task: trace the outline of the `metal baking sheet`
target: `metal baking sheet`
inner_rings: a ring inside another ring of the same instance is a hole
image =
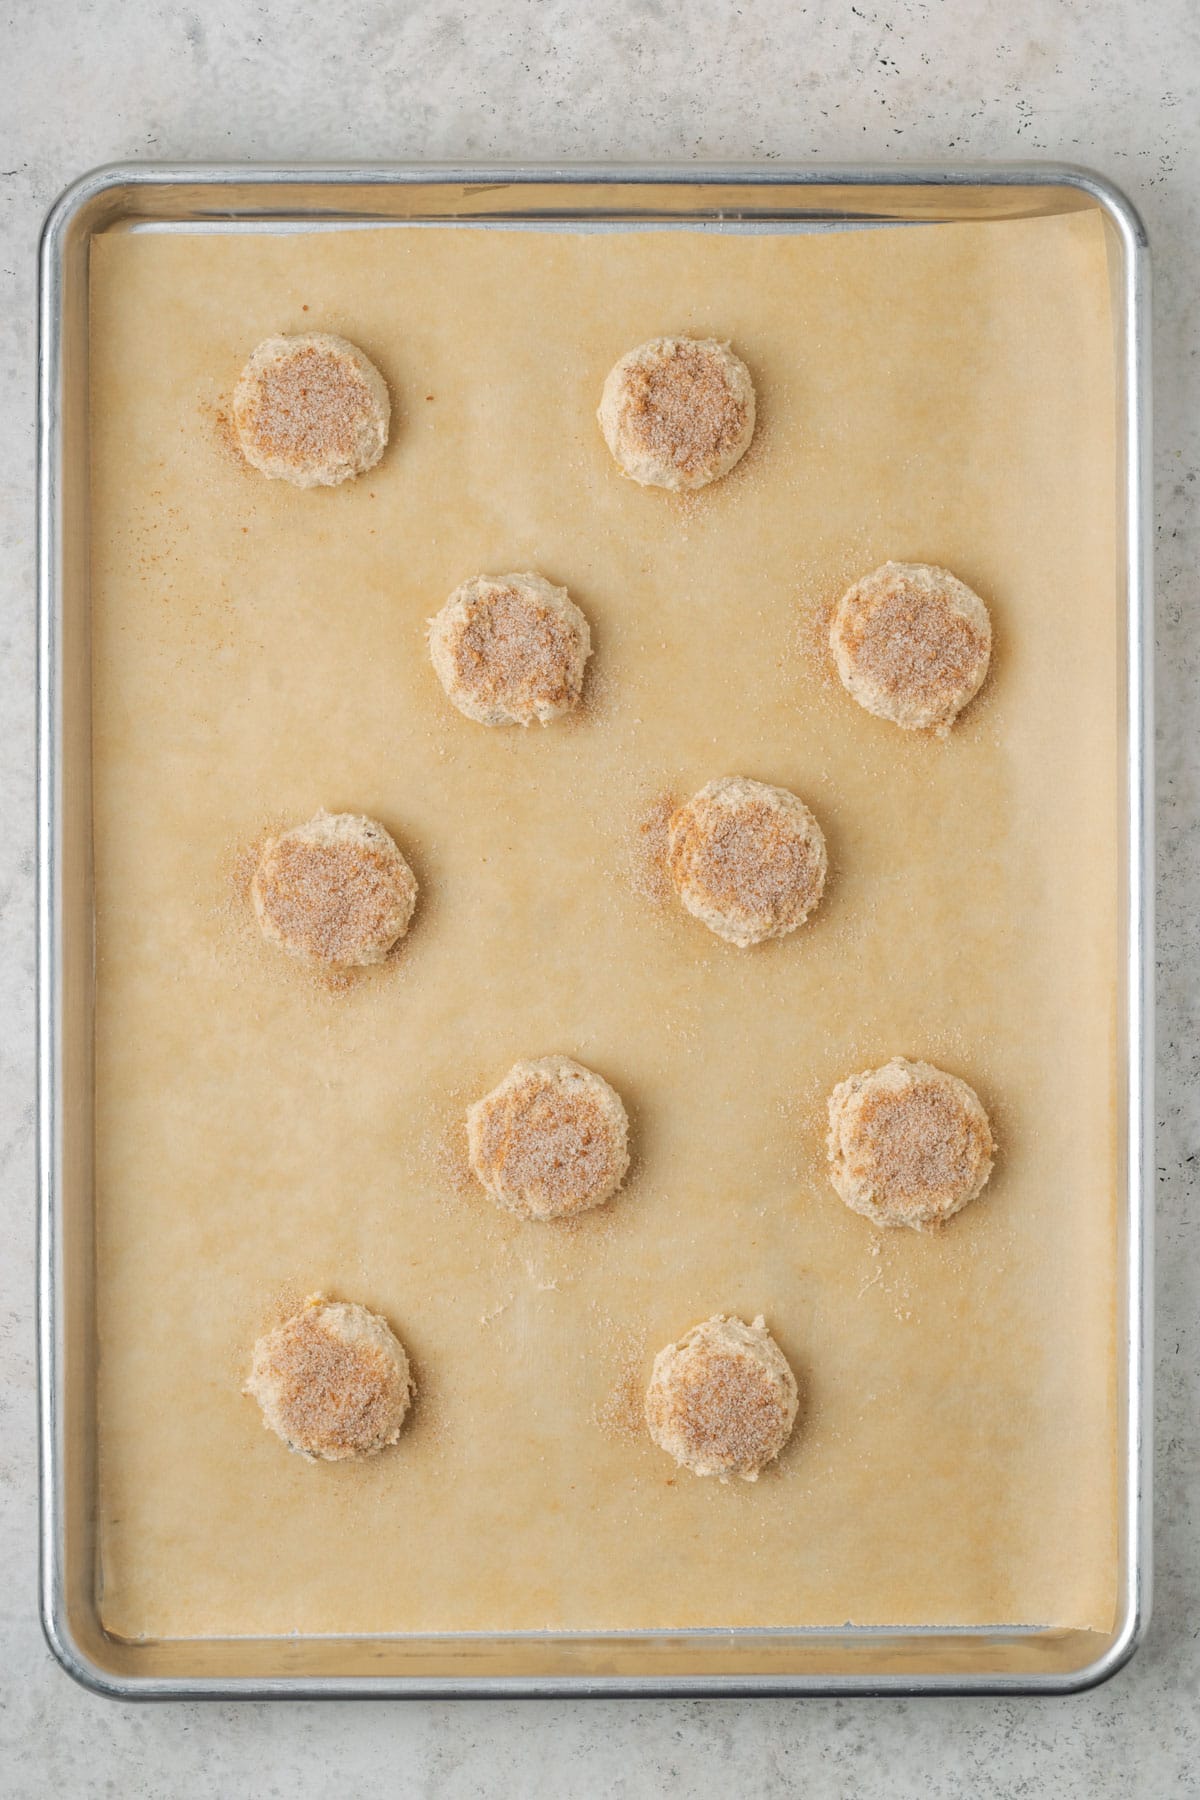
[[[1070,1691],[1104,1680],[1131,1654],[1144,1628],[1149,1602],[1149,1308],[1150,976],[1149,641],[1147,245],[1137,214],[1114,188],[1085,170],[1039,166],[915,170],[378,168],[319,170],[143,167],[100,170],[69,189],[46,221],[41,267],[39,528],[39,872],[40,1298],[43,1618],[52,1647],[68,1671],[96,1690],[116,1697],[816,1693],[896,1691]],[[100,1618],[96,1534],[92,1152],[92,947],[88,586],[88,258],[92,236],[118,224],[154,228],[293,230],[421,222],[573,229],[650,226],[709,231],[842,230],[871,225],[1021,218],[1094,209],[1105,218],[1114,273],[1112,312],[1118,350],[1125,634],[1123,716],[1125,746],[1122,982],[1120,1280],[1118,1304],[1119,1601],[1112,1633],[1014,1628],[757,1630],[429,1636],[223,1638],[127,1642],[105,1633]]]

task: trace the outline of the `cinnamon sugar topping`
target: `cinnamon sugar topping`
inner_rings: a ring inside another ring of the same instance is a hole
[[[558,713],[578,700],[580,683],[576,659],[576,637],[568,623],[534,601],[527,601],[511,586],[492,593],[487,605],[474,605],[455,646],[455,669],[463,685],[493,707],[498,701],[511,713],[533,716],[540,702]]]
[[[311,1297],[299,1312],[258,1341],[247,1391],[261,1402],[266,1423],[294,1449],[309,1458],[336,1460],[371,1454],[396,1441],[409,1405],[412,1384],[405,1353],[382,1319],[359,1306],[325,1301],[320,1295]]]
[[[820,858],[810,841],[790,828],[790,822],[765,805],[756,802],[739,809],[716,812],[693,842],[687,842],[685,831],[678,834],[674,858],[676,866],[687,860],[692,878],[701,881],[718,905],[774,916],[796,897],[806,907],[815,897],[820,882]]]
[[[720,935],[743,946],[788,932],[803,922],[822,896],[826,877],[827,859],[823,837],[811,813],[793,794],[737,777],[712,782],[676,813],[671,824],[669,860],[670,874],[686,907]]]
[[[760,1317],[751,1325],[717,1315],[659,1354],[645,1402],[646,1422],[656,1442],[697,1474],[737,1475],[751,1481],[780,1451],[791,1432],[798,1405],[796,1381]]]
[[[947,687],[956,688],[973,669],[981,649],[981,634],[963,617],[949,614],[933,600],[896,587],[868,619],[859,621],[843,635],[863,672],[891,694],[911,694],[926,702],[937,698]]]
[[[618,1095],[600,1077],[565,1058],[548,1058],[517,1064],[501,1084],[468,1111],[470,1162],[477,1177],[497,1200],[524,1218],[562,1218],[600,1204],[614,1193],[628,1170],[627,1117]]]
[[[353,446],[358,426],[370,409],[370,395],[356,370],[308,346],[265,370],[260,378],[258,400],[248,420],[255,437],[266,454],[302,463],[349,455]]]
[[[496,592],[487,608],[476,607],[458,639],[456,662],[459,678],[487,700],[503,699],[510,711],[517,706],[532,713],[536,700],[558,709],[578,698],[578,684],[574,676],[574,635],[544,607],[523,602],[516,590],[509,586]]]
[[[829,638],[844,686],[869,711],[911,729],[933,729],[944,733],[984,680],[990,658],[991,630],[987,612],[977,595],[947,571],[924,565],[887,564],[852,587],[837,607]]]
[[[243,454],[260,471],[302,486],[333,485],[374,465],[386,445],[390,407],[386,387],[377,370],[354,345],[324,333],[299,337],[269,339],[257,348],[238,382],[233,403],[233,422]]]
[[[624,472],[640,484],[676,490],[699,488],[729,472],[748,448],[755,424],[755,393],[748,369],[726,344],[715,340],[658,337],[621,357],[606,379],[597,416],[610,451]]]
[[[406,930],[416,903],[416,883],[409,866],[382,826],[354,815],[319,814],[308,824],[267,843],[252,883],[252,901],[264,933],[291,954],[328,969],[378,964]]]
[[[486,724],[548,722],[574,708],[581,697],[585,664],[590,651],[590,634],[586,619],[565,592],[535,575],[474,579],[459,587],[430,625],[431,659],[449,697],[469,717]]]
[[[965,1082],[931,1065],[897,1058],[882,1068],[853,1076],[834,1089],[829,1102],[829,1149],[831,1181],[846,1204],[881,1225],[907,1225],[919,1230],[951,1217],[979,1193],[991,1172],[995,1148],[988,1117],[974,1092]]]
[[[882,1204],[889,1207],[934,1206],[940,1210],[976,1178],[981,1161],[991,1155],[991,1140],[986,1120],[967,1114],[955,1094],[934,1083],[919,1083],[898,1094],[879,1094],[864,1102],[859,1111],[859,1125],[866,1141],[865,1153],[872,1163],[875,1190]]]
[[[747,421],[747,406],[733,391],[723,369],[706,344],[676,339],[660,360],[630,370],[628,381],[630,434],[640,449],[657,461],[671,464],[691,478],[720,462],[744,435]]]

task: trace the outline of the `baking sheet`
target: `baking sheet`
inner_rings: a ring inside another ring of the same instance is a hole
[[[93,572],[97,941],[97,1182],[102,1621],[116,1635],[997,1623],[1108,1627],[1115,1600],[1114,1336],[1117,634],[1112,326],[1101,220],[1066,219],[781,237],[414,230],[244,238],[108,233],[93,245]],[[940,1060],[975,1083],[994,1117],[1002,1158],[984,1199],[938,1237],[878,1236],[827,1189],[820,1151],[824,1092],[847,1071],[899,1053]],[[655,897],[636,848],[657,801],[734,771],[795,787],[825,825],[834,868],[821,913],[795,938],[740,954]],[[257,943],[239,894],[248,844],[321,805],[373,812],[397,834],[424,885],[406,950],[380,977],[328,992]],[[861,714],[827,676],[815,621],[848,579],[888,557],[945,562],[982,592],[997,628],[992,678],[948,744],[909,740]],[[575,1054],[614,1081],[634,1113],[638,1164],[619,1202],[565,1230],[510,1222],[460,1181],[453,1121],[518,1054]],[[290,1299],[318,1286],[384,1310],[413,1354],[421,1395],[401,1447],[363,1467],[313,1467],[285,1455],[238,1392],[252,1338]],[[530,566],[571,587],[598,645],[586,715],[543,733],[487,733],[448,709],[426,661],[422,622],[465,574]],[[261,335],[310,327],[345,332],[378,361],[397,404],[392,447],[372,475],[334,493],[304,494],[256,479],[231,453],[222,409],[242,361]],[[801,1379],[804,1409],[791,1446],[755,1488],[693,1481],[636,1428],[636,1396],[658,1345],[716,1309],[763,1312]],[[592,418],[604,371],[630,343],[670,330],[732,337],[759,386],[754,447],[730,479],[690,501],[639,490],[617,478]]]

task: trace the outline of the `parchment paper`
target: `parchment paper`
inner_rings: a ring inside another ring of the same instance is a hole
[[[101,1549],[104,1624],[118,1635],[1004,1622],[1106,1628],[1113,1614],[1117,732],[1114,378],[1105,248],[1099,216],[790,236],[395,229],[270,236],[109,233],[93,259],[94,602]],[[819,815],[833,860],[826,903],[800,934],[747,953],[722,944],[651,890],[637,827],[656,802],[734,772],[793,787]],[[991,1111],[1001,1155],[986,1195],[941,1235],[882,1234],[841,1207],[823,1173],[824,1096],[837,1079],[895,1054],[934,1059],[971,1080]],[[243,903],[247,846],[323,806],[379,816],[410,855],[423,887],[413,931],[396,963],[340,992],[324,989],[258,940]],[[637,1165],[619,1201],[571,1228],[516,1223],[461,1181],[454,1121],[519,1055],[573,1054],[615,1083],[634,1114]],[[986,597],[996,629],[993,675],[948,743],[910,737],[860,712],[828,674],[818,620],[848,581],[890,557],[947,564]],[[239,1391],[255,1334],[316,1287],[384,1311],[411,1352],[421,1392],[400,1446],[363,1466],[311,1466],[283,1450]],[[586,714],[545,731],[487,731],[449,708],[427,662],[423,623],[463,577],[531,568],[567,585],[592,622],[596,652]],[[230,448],[223,409],[241,364],[262,336],[314,327],[347,334],[377,361],[395,397],[393,441],[376,471],[333,492],[301,493],[247,471]],[[803,1410],[789,1449],[755,1487],[692,1479],[649,1443],[636,1414],[654,1350],[715,1310],[764,1315],[802,1382]],[[751,367],[761,403],[754,447],[731,478],[688,501],[620,479],[593,420],[604,372],[633,343],[669,331],[729,338]]]

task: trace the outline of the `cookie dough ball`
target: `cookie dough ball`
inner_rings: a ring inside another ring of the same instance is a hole
[[[465,716],[485,725],[548,723],[577,707],[591,645],[588,621],[563,588],[556,587],[537,574],[476,577],[460,585],[429,624],[430,659],[449,699]]]
[[[647,1425],[653,1441],[683,1466],[702,1476],[716,1475],[723,1481],[734,1475],[751,1482],[779,1454],[791,1434],[798,1408],[798,1388],[790,1367],[758,1315],[750,1326],[737,1318],[718,1314],[690,1330],[679,1342],[667,1345],[656,1357],[644,1407]]]
[[[553,1056],[517,1062],[498,1086],[469,1108],[467,1116],[469,1161],[477,1178],[498,1203],[521,1218],[542,1220],[572,1216],[604,1203],[618,1190],[629,1168],[627,1113],[619,1096],[604,1079],[568,1058]]]
[[[623,355],[606,378],[597,415],[607,445],[622,471],[640,484],[675,490],[697,490],[729,472],[749,447],[755,424],[755,393],[748,369],[725,342],[684,338],[656,338]]]
[[[268,477],[284,479],[301,488],[336,485],[375,466],[387,444],[390,406],[387,388],[377,369],[357,347],[342,338],[325,334],[270,337],[258,346],[241,374],[233,395],[233,426],[245,459]]]
[[[965,1082],[927,1063],[896,1058],[881,1068],[855,1075],[837,1085],[829,1098],[828,1158],[832,1184],[847,1206],[881,1226],[906,1226],[920,1231],[950,1218],[981,1193],[993,1167],[994,1143],[987,1115],[975,1092]]]
[[[356,1304],[331,1301],[318,1293],[306,1300],[300,1311],[255,1342],[251,1374],[244,1390],[260,1404],[265,1424],[291,1448],[310,1460],[336,1461],[372,1455],[396,1442],[409,1407],[414,1385],[405,1351],[383,1318]]]
[[[742,948],[790,933],[805,921],[821,899],[827,875],[827,855],[823,834],[814,816],[799,798],[787,790],[741,777],[713,780],[675,813],[669,827],[667,864],[671,878],[685,908],[723,939]]]
[[[417,882],[406,860],[382,824],[360,815],[319,812],[308,822],[266,843],[251,885],[252,905],[265,938],[311,966],[332,970],[380,964],[407,931],[417,899]]]
[[[830,644],[843,685],[866,711],[911,730],[928,730],[945,737],[957,716],[981,687],[987,673],[991,649],[991,625],[985,605],[973,591],[947,570],[927,565],[889,562],[856,583],[840,600],[830,627]]]

